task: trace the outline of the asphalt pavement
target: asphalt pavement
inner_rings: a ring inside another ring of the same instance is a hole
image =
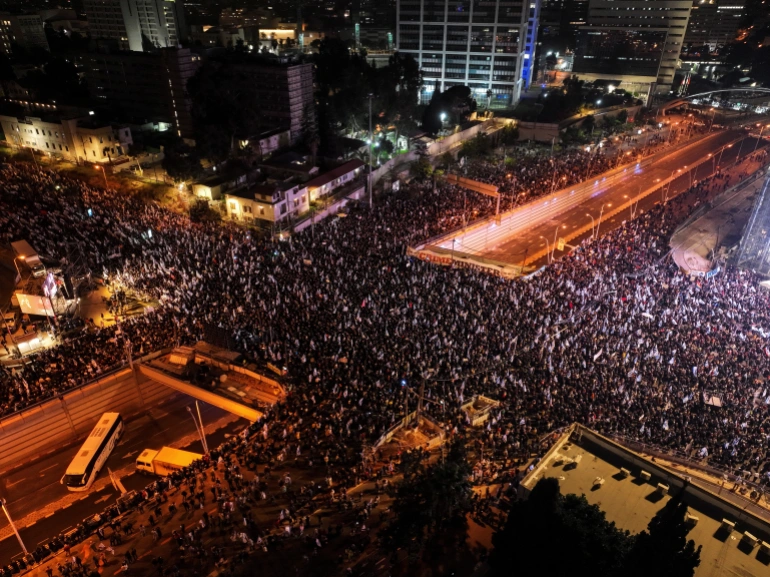
[[[506,230],[504,217],[501,226],[493,226],[495,219],[490,219],[489,224],[457,236],[456,251],[497,261],[518,264],[527,260],[531,265],[533,256],[552,248],[554,239],[565,238],[568,244],[577,242],[586,226],[590,230],[592,222],[598,223],[600,214],[604,217],[600,226],[600,232],[605,232],[631,217],[631,211],[646,210],[662,199],[659,194],[653,194],[639,200],[637,205],[616,215],[612,214],[613,208],[625,204],[639,194],[676,175],[678,170],[682,170],[681,176],[673,180],[668,191],[669,198],[689,187],[691,182],[703,179],[711,174],[716,166],[716,159],[710,162],[703,162],[698,168],[688,172],[686,168],[712,156],[719,156],[724,146],[742,136],[745,132],[729,130],[709,137],[686,148],[679,147],[660,155],[647,165],[632,165],[619,174],[609,177],[603,175],[575,187],[594,187],[597,191],[588,200],[550,220],[523,231],[513,232]],[[738,144],[724,150],[718,163],[723,167],[734,162],[740,148],[742,157],[751,153],[757,140],[747,137],[742,147]],[[444,244],[452,241],[443,240]]]
[[[157,449],[169,444],[194,452],[203,453],[193,421],[185,407],[194,405],[194,399],[184,395],[177,395],[164,404],[150,409],[144,414],[127,422],[125,431],[120,443],[110,456],[91,490],[81,496],[66,489],[58,482],[80,446],[80,442],[55,452],[23,468],[4,474],[0,478],[0,497],[7,499],[9,512],[18,525],[22,525],[28,516],[33,516],[33,524],[20,529],[21,537],[28,549],[32,550],[52,537],[75,526],[88,516],[101,511],[119,496],[111,484],[103,482],[108,476],[107,469],[114,471],[129,469],[138,454],[145,448]],[[8,521],[3,517],[0,521],[0,530],[6,529],[0,542],[0,564],[4,565],[21,553],[20,545],[8,528]],[[236,419],[206,436],[210,448],[224,441],[226,435],[237,433],[248,423],[242,419]],[[229,415],[221,409],[201,403],[201,416],[208,429],[215,423],[224,421]],[[132,472],[120,478],[126,490],[140,490],[152,481],[153,477]],[[190,441],[179,445],[180,440]]]

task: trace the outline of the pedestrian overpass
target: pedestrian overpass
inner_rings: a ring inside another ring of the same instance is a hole
[[[746,88],[736,88],[722,89],[704,92],[699,93],[678,98],[674,100],[663,104],[657,107],[658,112],[664,113],[681,105],[690,103],[694,99],[704,98],[714,94],[723,93],[750,93],[763,94],[767,96],[766,100],[770,103],[770,89],[755,87],[750,87]]]
[[[276,403],[285,396],[285,386],[280,382],[285,372],[275,367],[268,368],[276,373],[276,378],[267,377],[259,372],[255,365],[244,365],[240,354],[217,347],[204,342],[199,342],[193,347],[177,347],[170,352],[148,362],[139,364],[137,368],[143,375],[151,380],[253,422],[257,421],[263,414],[263,409]]]

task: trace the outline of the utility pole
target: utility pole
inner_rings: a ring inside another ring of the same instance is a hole
[[[372,190],[373,187],[372,182],[372,166],[373,158],[372,160],[373,145],[372,112],[372,102],[373,94],[368,94],[369,114],[369,162],[368,181],[369,205],[370,211],[373,207]]]
[[[187,410],[190,414],[193,420],[200,438],[205,455],[208,454],[208,450],[205,436],[205,432],[203,430],[202,419],[199,425],[198,420],[200,420],[200,411],[199,406],[196,400],[196,406],[198,414],[198,418],[196,420],[195,414],[188,405]]]
[[[203,424],[200,409],[199,403],[196,399],[196,408],[198,415],[198,419],[200,426],[201,431],[201,435],[203,439],[204,448],[207,455],[209,452]]]
[[[2,508],[14,532],[25,555],[25,556],[29,554],[11,517],[6,507],[6,499],[0,497],[0,505]]]

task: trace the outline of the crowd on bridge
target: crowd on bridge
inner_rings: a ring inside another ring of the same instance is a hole
[[[82,383],[142,352],[226,334],[230,346],[257,362],[286,366],[294,387],[286,401],[268,413],[251,439],[233,442],[231,448],[246,459],[279,460],[298,455],[336,467],[333,477],[350,477],[344,471],[362,472],[360,452],[403,416],[404,399],[425,381],[426,411],[452,437],[470,428],[460,405],[479,393],[502,401],[481,433],[489,451],[504,463],[544,433],[577,421],[608,434],[683,452],[770,485],[767,363],[770,356],[770,294],[760,290],[752,273],[728,269],[708,281],[688,279],[667,258],[669,233],[714,186],[708,181],[577,250],[532,278],[516,282],[468,269],[436,267],[405,254],[405,244],[454,227],[469,211],[488,212],[490,202],[449,187],[415,184],[381,200],[373,211],[357,208],[346,218],[333,218],[287,240],[267,239],[227,223],[197,224],[162,207],[19,163],[0,167],[0,243],[30,237],[42,254],[64,260],[76,245],[94,274],[101,275],[110,286],[154,298],[162,304],[155,312],[105,328],[93,326],[34,358],[20,370],[0,369],[1,412],[8,413]],[[586,157],[569,152],[556,166],[568,180],[582,178]],[[531,167],[519,174],[536,186],[549,187],[550,164],[544,172]],[[720,397],[721,407],[703,402]]]

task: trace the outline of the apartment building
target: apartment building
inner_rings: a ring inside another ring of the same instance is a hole
[[[260,220],[275,223],[290,218],[295,218],[309,210],[310,203],[339,191],[345,187],[360,183],[361,189],[365,186],[363,180],[359,180],[366,165],[361,160],[353,159],[304,183],[298,183],[293,179],[248,186],[235,190],[231,190],[225,193],[227,213],[230,218],[239,221],[253,223]]]
[[[313,91],[314,73],[312,64],[275,63],[259,60],[238,63],[234,66],[244,75],[251,78],[257,90],[262,114],[267,123],[275,127],[289,130],[292,144],[299,142],[306,127],[314,126],[316,122]]]
[[[91,53],[83,56],[83,65],[87,81],[93,97],[106,105],[116,106],[127,120],[140,124],[151,122],[157,124],[160,129],[172,129],[180,136],[187,138],[193,136],[193,126],[190,101],[186,89],[187,82],[197,71],[201,63],[200,56],[185,48],[166,48],[146,53],[126,51],[110,53]]]
[[[88,18],[91,36],[95,39],[112,41],[120,50],[143,51],[158,48],[179,47],[188,35],[183,2],[170,0],[84,0],[84,9]]]
[[[26,117],[0,116],[0,123],[7,142],[12,146],[23,148],[29,148],[57,157],[76,162],[108,163],[126,154],[129,146],[132,142],[130,129],[126,127],[114,126],[109,123],[100,122],[89,116],[82,116],[70,118],[54,116],[46,117]]]

